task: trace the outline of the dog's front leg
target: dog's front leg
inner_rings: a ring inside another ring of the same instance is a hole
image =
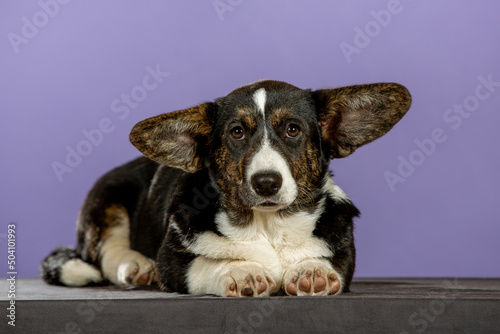
[[[170,230],[158,254],[157,262],[160,287],[165,290],[196,294],[213,294],[221,296],[257,296],[261,297],[268,296],[280,286],[281,268],[278,257],[274,249],[266,240],[262,239],[247,241],[234,241],[210,231],[200,232],[187,241],[177,226]]]
[[[226,297],[266,297],[276,290],[276,284],[272,277],[271,273],[262,265],[256,262],[248,261],[215,260],[202,256],[198,256],[191,263],[187,273],[187,284],[189,292],[195,294],[213,294]]]

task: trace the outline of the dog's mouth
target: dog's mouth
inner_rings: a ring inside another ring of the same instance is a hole
[[[286,198],[277,194],[273,196],[259,196],[249,187],[240,187],[238,195],[238,199],[241,201],[239,205],[243,204],[246,207],[256,211],[270,212],[277,211],[284,208],[288,206],[293,202]],[[229,200],[234,200],[237,204],[236,200],[238,200],[234,197],[228,197]]]
[[[253,207],[255,209],[261,211],[275,211],[283,207],[285,205],[280,204],[267,200]]]

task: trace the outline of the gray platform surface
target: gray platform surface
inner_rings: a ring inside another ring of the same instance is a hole
[[[4,278],[0,283],[0,333],[205,333],[462,333],[500,333],[500,279],[394,279],[355,279],[351,287],[352,292],[344,295],[324,297],[291,297],[279,296],[267,298],[223,298],[212,296],[185,295],[160,292],[153,287],[137,289],[121,288],[112,286],[100,287],[74,288],[50,286],[37,279],[20,279],[16,280],[15,313],[15,327],[8,325],[9,300],[7,296],[9,285]]]

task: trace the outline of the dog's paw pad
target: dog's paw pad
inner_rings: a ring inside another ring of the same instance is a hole
[[[271,292],[275,289],[276,284],[264,270],[262,267],[255,265],[248,265],[248,267],[242,266],[235,267],[229,271],[226,279],[227,285],[225,296],[230,297],[256,297],[269,296]]]
[[[236,288],[236,284],[234,282],[229,285],[226,295],[228,297],[237,297],[238,295]]]
[[[305,274],[301,279],[299,283],[299,290],[309,293],[311,291],[311,287],[312,273],[310,270],[307,270]]]
[[[330,294],[334,294],[338,292],[339,291],[341,287],[341,283],[336,274],[330,274],[329,279],[329,286]]]
[[[273,291],[274,290],[276,286],[274,282],[268,277],[264,277],[266,278],[264,279],[259,275],[256,276],[256,281],[257,293],[260,294],[264,293],[268,288],[269,286],[270,291]]]
[[[293,276],[295,277],[291,278],[285,288],[285,291],[290,295],[297,295],[297,284],[298,276]]]
[[[283,284],[283,290],[289,295],[327,295],[337,293],[341,287],[341,283],[335,272],[324,265],[314,262],[304,262],[292,266],[285,272]]]
[[[150,271],[145,273],[140,276],[137,280],[137,284],[140,285],[146,285],[150,284],[151,281],[154,276],[154,272],[152,270]]]
[[[321,291],[325,290],[326,286],[326,281],[322,274],[320,270],[316,270],[316,272],[314,284],[314,292],[317,293],[321,292]]]

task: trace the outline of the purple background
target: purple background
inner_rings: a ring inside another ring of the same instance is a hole
[[[75,245],[75,219],[84,197],[95,180],[107,170],[140,155],[128,141],[128,133],[135,122],[160,113],[181,109],[225,95],[236,87],[263,78],[283,80],[303,88],[323,88],[384,81],[399,82],[409,87],[414,99],[410,112],[387,136],[359,150],[349,158],[332,162],[335,179],[362,211],[362,217],[356,222],[357,276],[443,276],[500,277],[500,202],[499,154],[500,87],[480,87],[480,77],[500,82],[499,3],[492,1],[402,1],[396,6],[393,1],[253,1],[221,0],[226,11],[218,14],[213,1],[108,1],[73,1],[63,4],[50,0],[37,1],[4,1],[0,6],[0,89],[1,99],[0,148],[0,276],[6,273],[6,235],[8,222],[17,222],[17,267],[20,277],[37,277],[39,263],[52,249],[61,244]],[[67,146],[74,149],[86,139],[82,131],[95,129],[108,118],[108,131],[75,168],[59,180],[51,165],[56,161],[66,165]],[[170,73],[153,89],[147,92],[141,87],[148,67]],[[390,187],[385,176],[386,172],[397,174],[402,158],[419,165],[412,170],[402,170],[405,180]],[[447,110],[464,103],[473,111],[458,123]],[[132,94],[139,100],[126,116],[122,95]],[[340,47],[347,44],[359,48],[347,58]],[[420,152],[415,140],[426,143],[427,154]],[[429,142],[433,132],[441,133],[433,147]],[[16,46],[10,41],[28,36]],[[36,32],[28,27],[34,22],[39,25]],[[393,12],[389,21],[387,15],[389,7]],[[476,88],[482,100],[475,98]]]

